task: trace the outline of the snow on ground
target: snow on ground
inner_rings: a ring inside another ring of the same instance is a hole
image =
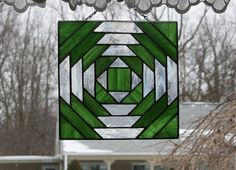
[[[90,147],[84,144],[79,142],[80,141],[64,141],[62,142],[63,148],[64,153],[110,153],[114,151],[111,150],[102,150],[90,148]]]

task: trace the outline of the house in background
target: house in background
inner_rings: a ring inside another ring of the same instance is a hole
[[[130,141],[118,140],[111,140],[109,141],[62,141],[61,146],[64,159],[64,170],[66,170],[68,163],[74,160],[79,160],[83,170],[167,170],[174,169],[174,164],[168,167],[164,167],[155,163],[158,162],[158,157],[163,156],[169,153],[172,148],[171,146],[164,147],[166,140],[136,140]],[[187,128],[193,120],[198,118],[208,113],[212,110],[217,106],[216,104],[200,103],[185,103],[180,105],[180,134],[187,130]]]
[[[0,170],[67,170],[69,163],[74,160],[78,160],[83,170],[170,170],[174,169],[174,164],[165,167],[158,163],[158,157],[167,155],[172,148],[171,146],[168,146],[163,149],[164,143],[165,145],[165,140],[133,140],[127,141],[123,140],[97,141],[80,141],[70,140],[68,141],[58,141],[57,145],[61,147],[60,148],[57,155],[52,157],[36,156],[20,156],[0,157]],[[198,118],[208,113],[215,108],[218,104],[200,103],[184,103],[180,105],[180,134],[184,132],[193,120]]]

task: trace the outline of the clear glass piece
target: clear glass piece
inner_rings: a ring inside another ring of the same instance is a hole
[[[84,88],[93,96],[95,96],[95,68],[93,63],[84,73]]]
[[[155,60],[155,80],[156,96],[156,101],[160,99],[159,98],[166,92],[166,75],[165,70],[166,70],[164,66],[157,60]]]
[[[83,88],[82,73],[82,60],[80,60],[72,67],[71,71],[72,83],[72,92],[76,97],[82,101],[83,101]]]
[[[172,103],[177,96],[178,94],[178,83],[177,85],[178,80],[177,77],[178,79],[177,70],[177,64],[169,57],[167,57],[167,70],[168,74],[167,72],[168,82],[168,104]]]
[[[132,89],[134,89],[142,80],[133,72],[132,73]]]
[[[103,128],[99,129],[95,129],[95,131],[105,139],[131,139],[135,138],[142,132],[143,128]]]
[[[107,34],[97,43],[100,44],[139,44],[139,42],[133,38],[134,37],[130,34]]]
[[[106,90],[107,88],[107,71],[105,71],[97,80]]]
[[[109,92],[116,100],[118,102],[120,102],[130,93],[126,92]]]
[[[113,115],[117,115],[119,116],[124,115],[128,115],[130,112],[131,111],[136,107],[136,105],[130,104],[123,104],[125,105],[119,104],[110,104],[106,105],[101,105],[104,107]]]
[[[143,87],[144,97],[146,97],[149,93],[150,92],[154,89],[154,72],[145,64],[143,64]]]
[[[135,54],[125,45],[112,45],[101,55],[104,56],[135,56]]]
[[[59,70],[60,74],[60,95],[69,105],[70,101],[70,58],[69,56],[67,57],[60,63],[59,67],[60,71]]]
[[[119,58],[118,58],[109,66],[112,67],[125,67],[126,68],[127,67],[128,68],[127,64],[126,64]]]
[[[100,120],[108,127],[132,127],[133,124],[137,122],[137,120],[141,117],[139,116],[123,116],[119,117],[118,116],[114,117],[99,117]]]
[[[99,32],[114,33],[143,33],[139,27],[137,27],[137,25],[135,23],[131,22],[103,22],[96,30],[95,28],[95,32]]]

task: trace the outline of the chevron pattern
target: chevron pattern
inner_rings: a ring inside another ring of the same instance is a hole
[[[60,139],[94,140],[111,139],[169,139],[178,138],[179,134],[179,111],[178,88],[178,53],[177,30],[177,23],[173,22],[110,22],[88,21],[59,22],[59,54],[58,58],[59,62],[59,96],[60,126]]]

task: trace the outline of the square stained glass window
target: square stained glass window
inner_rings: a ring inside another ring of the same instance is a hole
[[[173,22],[117,22],[83,21],[66,21],[64,22],[59,22],[59,99],[60,121],[60,139],[94,140],[111,139],[169,139],[178,138],[179,134],[178,69],[177,23]]]

